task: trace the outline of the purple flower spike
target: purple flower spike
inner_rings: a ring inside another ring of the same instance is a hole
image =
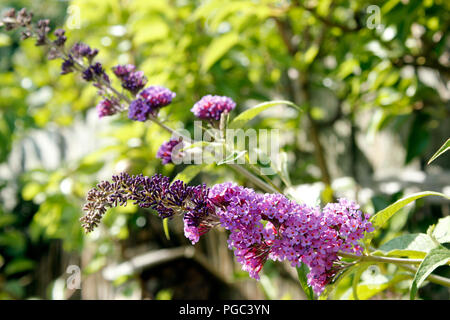
[[[236,104],[231,98],[224,96],[219,96],[205,95],[201,100],[196,103],[191,110],[197,118],[204,120],[220,120],[221,114],[224,113],[228,113],[235,108]]]
[[[309,267],[310,271],[307,276],[308,283],[316,293],[320,294],[328,283],[346,266],[339,258],[339,252],[345,252],[359,255],[363,253],[359,241],[364,238],[364,233],[374,231],[368,216],[361,212],[357,204],[346,199],[341,199],[336,203],[329,203],[322,209],[299,204],[280,194],[260,194],[251,189],[242,187],[230,182],[218,184],[209,189],[206,185],[187,186],[180,180],[170,183],[168,178],[160,175],[151,177],[122,175],[113,177],[113,182],[103,182],[89,192],[84,209],[87,213],[82,217],[83,226],[88,232],[97,226],[107,208],[126,204],[128,200],[134,200],[139,206],[156,210],[162,218],[171,217],[176,214],[183,214],[184,234],[194,244],[212,228],[220,225],[229,231],[228,248],[233,249],[237,260],[252,278],[259,279],[259,274],[267,260],[280,261],[287,260],[292,266],[297,267],[304,263]],[[180,141],[173,140],[177,145]]]
[[[173,138],[168,141],[163,143],[159,149],[157,153],[156,157],[161,159],[162,160],[162,164],[174,163],[174,158],[180,159],[184,156],[183,152],[179,152],[179,149],[181,149],[183,145],[183,144],[182,140],[174,139]]]

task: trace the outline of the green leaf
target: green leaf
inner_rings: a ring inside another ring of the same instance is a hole
[[[352,265],[339,273],[334,277],[330,284],[327,285],[322,293],[319,297],[319,300],[326,300],[333,294],[335,290],[338,286],[341,281],[348,276],[349,276],[355,272],[359,266],[357,265]]]
[[[180,152],[195,148],[202,148],[209,145],[214,144],[213,142],[203,141],[198,141],[193,143],[189,145],[188,145],[180,150]]]
[[[380,228],[397,212],[408,204],[420,198],[427,196],[441,196],[448,199],[450,198],[445,195],[438,192],[428,191],[424,191],[410,195],[399,200],[394,203],[386,208],[378,212],[373,216],[371,217],[370,221],[372,222],[372,226],[376,229]]]
[[[222,161],[218,162],[217,161],[217,165],[220,165],[229,163],[233,163],[238,159],[244,156],[247,152],[248,151],[244,150],[242,151],[234,151]]]
[[[17,219],[17,215],[12,214],[8,213],[3,213],[3,215],[0,211],[0,228],[13,224]]]
[[[389,287],[389,283],[385,283],[381,284],[362,284],[358,286],[359,296],[358,298],[354,296],[353,297],[355,300],[366,300],[383,291]],[[349,298],[350,300],[352,297]]]
[[[220,37],[213,40],[208,47],[203,57],[201,68],[202,71],[206,72],[221,58],[238,42],[239,38],[238,34],[233,32],[234,33],[228,33]]]
[[[228,128],[233,129],[238,129],[243,127],[246,123],[254,118],[259,114],[265,110],[269,108],[283,104],[291,106],[295,108],[301,112],[301,108],[295,104],[289,101],[281,100],[277,101],[271,101],[262,103],[241,113],[236,117],[235,117],[229,125]]]
[[[100,161],[96,161],[88,162],[90,161],[85,161],[79,165],[77,169],[76,168],[77,173],[88,174],[92,174],[96,173],[101,170],[104,165],[104,163]]]
[[[406,152],[405,164],[407,164],[411,161],[416,157],[422,154],[426,148],[430,139],[430,131],[427,125],[428,123],[428,116],[417,115],[414,119],[413,123],[411,127],[407,142],[406,148],[407,154]]]
[[[314,300],[314,293],[311,286],[308,285],[307,280],[307,275],[310,271],[307,265],[302,262],[301,266],[296,268],[297,270],[298,277],[303,290],[309,300]]]
[[[319,47],[316,45],[312,45],[312,46],[308,48],[303,57],[303,60],[306,65],[308,65],[312,63],[316,57],[319,51]]]
[[[17,258],[7,264],[5,268],[5,274],[7,275],[11,275],[13,274],[31,270],[35,267],[35,263],[33,260],[21,258]]]
[[[33,200],[36,195],[43,191],[44,186],[42,184],[35,182],[30,182],[29,184],[28,182],[22,190],[22,195],[23,199],[28,201]]]
[[[450,250],[440,246],[440,247],[434,249],[429,252],[420,265],[416,273],[411,287],[410,294],[410,298],[412,301],[415,297],[418,289],[423,282],[434,270],[440,266],[445,265],[449,261],[450,257]]]
[[[89,263],[83,270],[83,273],[86,274],[92,274],[97,272],[107,265],[107,260],[105,256],[99,256],[97,257],[96,257],[92,260]]]
[[[450,242],[450,216],[447,216],[447,217],[439,219],[438,222],[434,228],[432,235],[439,243],[445,243]]]
[[[388,256],[406,256],[410,258],[424,258],[428,252],[435,248],[436,248],[437,244],[426,234],[420,233],[415,234],[408,234],[400,236],[389,241],[384,244],[375,252],[373,254],[381,253]]]
[[[450,139],[448,139],[439,149],[430,159],[427,164],[429,165],[432,162],[437,158],[450,149]]]
[[[198,174],[206,167],[206,164],[203,164],[199,165],[192,165],[188,166],[182,171],[177,174],[173,180],[173,181],[180,180],[186,183],[187,184],[188,183]]]
[[[168,223],[169,218],[164,218],[163,221],[163,225],[164,233],[166,237],[167,240],[170,240],[170,235]]]
[[[9,46],[11,43],[11,39],[8,35],[4,34],[0,34],[0,47],[7,46]]]
[[[353,277],[352,286],[352,293],[355,300],[359,300],[360,299],[358,295],[358,284],[362,274],[371,264],[369,263],[362,263],[356,271]]]

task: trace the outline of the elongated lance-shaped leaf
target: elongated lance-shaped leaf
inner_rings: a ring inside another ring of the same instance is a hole
[[[423,282],[434,270],[440,266],[447,264],[450,259],[450,251],[444,247],[440,246],[440,247],[434,249],[429,252],[420,265],[416,273],[411,287],[410,294],[410,298],[412,301],[415,297],[418,289]]]
[[[392,204],[386,208],[378,212],[370,219],[374,228],[378,229],[384,225],[394,214],[407,205],[412,202],[420,198],[427,196],[441,196],[445,198],[450,199],[450,198],[443,194],[438,192],[429,191],[425,191],[410,195],[399,200]]]
[[[375,230],[380,229],[394,214],[407,205],[412,202],[420,198],[427,196],[440,196],[449,199],[449,197],[443,194],[438,192],[428,191],[424,191],[410,195],[399,200],[392,204],[386,208],[378,212],[373,216],[372,216],[370,220]],[[370,244],[372,237],[373,239],[374,232],[370,232],[364,240],[364,242],[367,248]]]
[[[314,293],[311,286],[308,285],[307,280],[307,275],[310,271],[307,265],[303,263],[302,262],[301,266],[296,268],[299,280],[300,283],[302,288],[308,299],[309,300],[314,300]]]
[[[230,122],[228,128],[235,129],[242,128],[246,123],[254,118],[266,109],[283,104],[291,106],[300,111],[303,111],[300,107],[293,103],[289,101],[281,100],[276,101],[271,101],[262,103],[255,106],[241,113]]]
[[[439,149],[430,159],[427,164],[429,164],[435,160],[437,158],[450,149],[450,137]]]
[[[413,258],[423,259],[429,251],[437,247],[438,246],[432,239],[429,235],[421,233],[417,233],[415,234],[406,234],[392,239],[380,246],[376,251],[372,252],[373,255],[380,255],[393,256]]]

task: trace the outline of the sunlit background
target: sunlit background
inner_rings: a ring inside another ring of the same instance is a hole
[[[289,100],[308,109],[298,114],[285,106],[268,110],[250,124],[255,128],[278,128],[282,136],[282,149],[288,156],[288,169],[293,187],[286,191],[299,200],[312,204],[320,204],[334,196],[345,196],[359,202],[367,212],[373,213],[409,193],[430,190],[450,194],[450,155],[444,155],[428,166],[427,161],[450,135],[450,37],[448,31],[450,20],[450,2],[444,0],[334,1],[330,0],[300,1],[244,0],[240,1],[148,0],[20,1],[0,0],[0,13],[11,7],[26,7],[34,12],[35,19],[50,18],[52,27],[64,27],[70,45],[80,40],[100,50],[98,57],[109,72],[114,65],[132,63],[145,72],[150,84],[162,85],[177,93],[173,103],[160,115],[173,127],[184,127],[192,131],[194,116],[189,110],[204,94],[228,95],[238,104],[231,116],[260,102],[278,99]],[[184,237],[180,218],[169,221],[170,240],[164,233],[161,221],[154,212],[131,206],[110,210],[99,229],[85,236],[79,222],[86,192],[99,181],[119,172],[150,175],[157,172],[173,177],[186,166],[162,165],[155,155],[161,143],[171,136],[151,123],[132,122],[125,114],[99,119],[94,107],[99,100],[95,88],[84,83],[74,74],[60,75],[61,60],[47,60],[45,51],[31,40],[21,41],[18,33],[8,33],[0,32],[0,299],[202,299],[223,298],[256,299],[305,299],[294,269],[283,263],[267,263],[258,283],[240,269],[226,243],[227,235],[223,229],[210,232],[193,248]],[[427,227],[450,212],[449,203],[442,198],[429,198],[404,208],[375,239],[377,246],[403,233],[426,232]],[[407,297],[410,283],[392,266],[367,270],[364,274],[359,296],[368,299],[401,299]],[[256,187],[225,166],[204,166],[191,183],[205,182],[209,185],[230,180],[251,187]],[[419,291],[422,299],[450,299],[449,290],[430,283]],[[335,298],[351,298],[351,280],[340,283]],[[80,290],[70,285],[78,269],[81,273]],[[450,276],[448,268],[440,274]]]

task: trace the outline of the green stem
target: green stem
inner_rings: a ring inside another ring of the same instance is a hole
[[[354,259],[360,261],[368,261],[385,263],[404,264],[413,264],[417,265],[421,264],[423,260],[421,259],[412,259],[400,258],[388,257],[369,255],[363,255],[359,256],[354,254],[341,252],[338,252],[338,255],[342,257]]]
[[[270,193],[278,193],[280,192],[267,183],[263,181],[256,176],[254,175],[250,172],[244,167],[238,164],[227,164],[228,166],[244,176],[253,183],[263,190]]]
[[[430,274],[427,278],[429,281],[434,283],[448,287],[450,287],[450,279],[441,276]],[[409,265],[405,265],[399,264],[399,267],[403,268],[414,273],[414,275],[417,271],[417,269]]]
[[[418,269],[410,265],[418,265],[422,263],[423,259],[413,259],[399,258],[387,257],[368,255],[364,255],[360,256],[348,253],[340,252],[337,254],[342,257],[354,259],[360,262],[364,261],[369,262],[388,263],[392,263],[398,265],[398,266],[414,273],[416,273]],[[434,283],[448,287],[450,287],[450,279],[440,276],[431,274],[426,278],[430,281]]]

